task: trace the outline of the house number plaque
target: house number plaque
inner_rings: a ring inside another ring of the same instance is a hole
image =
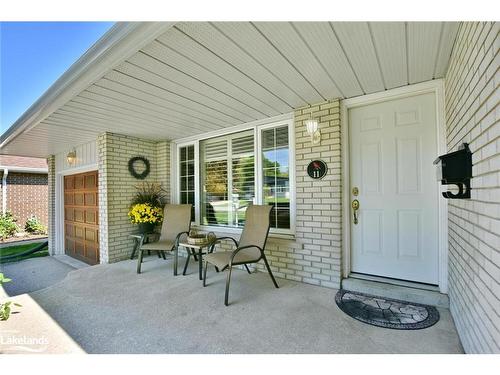
[[[326,163],[324,161],[320,160],[314,160],[309,163],[307,168],[307,172],[310,177],[314,179],[322,179],[327,173],[328,168]]]

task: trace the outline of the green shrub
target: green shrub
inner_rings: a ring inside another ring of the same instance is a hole
[[[11,305],[18,306],[16,307],[21,307],[21,305],[16,303],[13,303],[9,301],[5,302],[0,303],[0,321],[4,321],[8,319],[11,313]],[[0,287],[5,283],[13,281],[10,279],[5,277],[3,273],[0,273]]]
[[[25,230],[27,233],[36,234],[46,234],[46,228],[40,221],[36,216],[33,215],[26,221],[25,226]]]
[[[12,213],[8,211],[7,210],[4,214],[0,214],[0,237],[3,239],[13,236],[18,230],[19,229],[16,223],[17,220],[13,217]]]

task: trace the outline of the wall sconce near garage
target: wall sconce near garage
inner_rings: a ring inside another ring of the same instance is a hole
[[[469,148],[467,143],[464,143],[458,150],[438,157],[434,162],[437,167],[437,176],[442,185],[454,185],[458,187],[458,193],[454,193],[447,191],[442,193],[443,197],[449,199],[467,199],[471,197],[471,189],[470,180],[472,177],[472,153]]]
[[[68,153],[67,156],[67,161],[70,166],[73,166],[76,162],[76,152],[74,149]]]
[[[306,130],[309,135],[310,135],[311,139],[311,143],[315,145],[320,143],[321,139],[321,134],[319,128],[319,124],[317,120],[312,117],[312,112],[310,113],[310,117],[309,119],[305,121]]]

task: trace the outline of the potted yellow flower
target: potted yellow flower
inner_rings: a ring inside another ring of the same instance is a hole
[[[143,182],[141,185],[136,186],[137,192],[131,203],[131,204],[128,214],[131,223],[138,225],[139,231],[141,233],[149,233],[153,232],[156,226],[162,223],[163,219],[163,208],[165,204],[165,193],[159,184]]]

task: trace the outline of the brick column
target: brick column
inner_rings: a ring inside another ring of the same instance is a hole
[[[48,238],[48,246],[49,254],[54,255],[56,252],[56,229],[55,222],[56,208],[55,201],[56,197],[55,190],[56,177],[55,164],[55,155],[51,155],[47,157],[48,175]]]
[[[130,256],[134,243],[129,234],[136,229],[129,221],[127,214],[131,200],[136,191],[135,186],[143,181],[148,182],[160,182],[168,193],[170,189],[170,144],[167,140],[158,142],[124,135],[109,133],[104,133],[97,138],[98,160],[98,175],[99,181],[100,263],[111,263],[126,259]],[[128,160],[135,156],[145,156],[150,162],[150,173],[146,179],[141,181],[131,176],[128,170]]]

